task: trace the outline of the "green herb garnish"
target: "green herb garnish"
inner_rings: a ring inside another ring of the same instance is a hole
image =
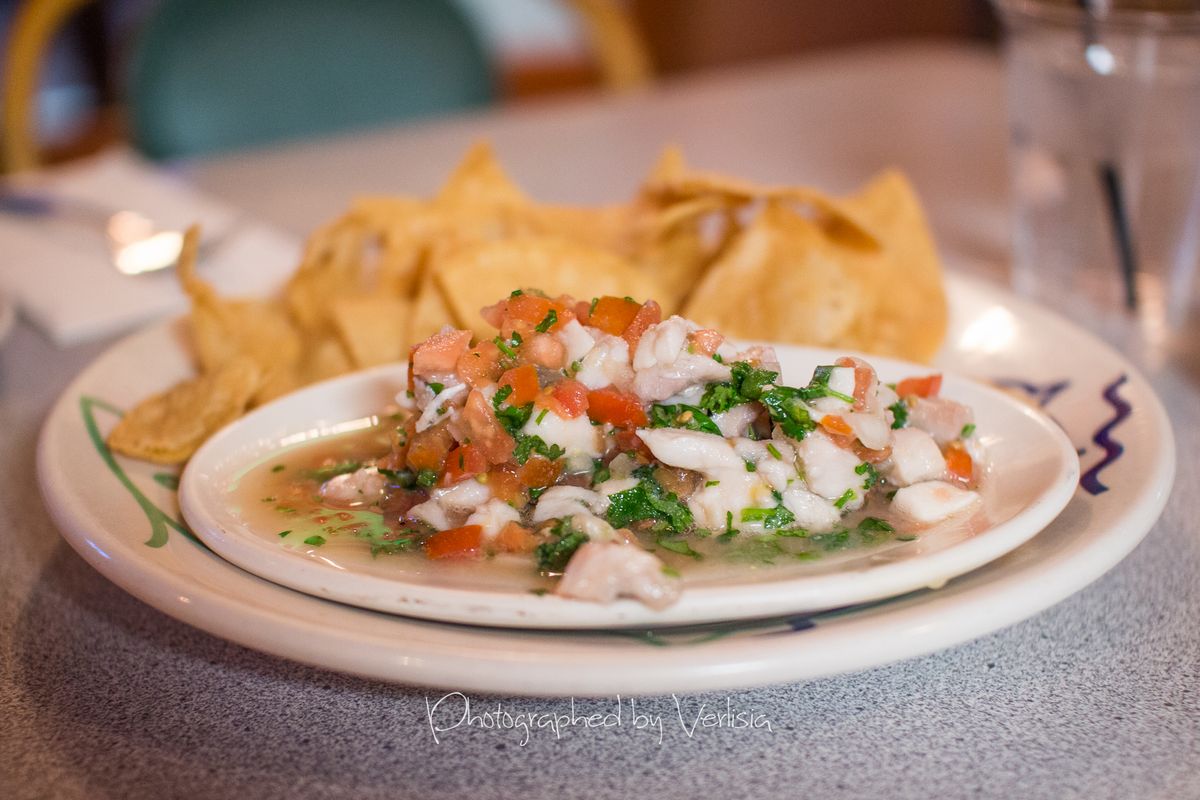
[[[656,540],[656,544],[666,550],[693,558],[700,561],[704,556],[692,549],[687,541],[680,539],[673,539],[660,536]]]
[[[416,478],[416,485],[427,488],[432,487],[437,483],[438,477],[438,473],[434,470],[425,468],[418,471]]]
[[[535,328],[536,331],[540,333],[545,333],[557,322],[558,316],[555,309],[550,309],[543,319]]]
[[[720,429],[703,409],[695,406],[684,404],[675,404],[671,405],[653,404],[650,410],[650,428],[673,427],[721,435]]]
[[[569,518],[562,518],[553,528],[551,533],[555,538],[539,545],[535,550],[539,570],[544,573],[551,574],[557,574],[563,572],[567,564],[578,548],[588,541],[588,536],[584,533],[575,529],[571,524]]]
[[[969,423],[964,425],[960,433],[960,438],[966,439],[970,437],[974,433],[976,429],[976,425],[973,423]]]
[[[906,404],[903,400],[899,400],[888,407],[893,413],[894,420],[891,426],[892,429],[900,429],[905,427],[908,421],[909,411]]]
[[[640,480],[637,486],[611,495],[607,516],[609,523],[616,528],[627,527],[629,523],[641,520],[657,520],[663,522],[669,530],[682,533],[692,525],[693,517],[686,504],[673,493],[665,491],[653,476],[651,468],[643,466],[633,473]]]
[[[881,478],[876,468],[868,462],[861,462],[855,469],[856,474],[865,476],[863,487],[864,491],[867,491],[880,482]]]
[[[444,384],[436,382],[431,382],[427,384],[435,396],[439,395],[445,389]]]
[[[318,535],[312,535],[305,539],[303,543],[316,547],[322,546],[326,543],[326,539],[322,536]]]
[[[857,495],[853,489],[847,489],[834,503],[835,507],[842,510],[846,504],[854,500]]]

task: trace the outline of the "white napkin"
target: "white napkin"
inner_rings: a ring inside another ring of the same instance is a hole
[[[52,218],[0,213],[0,286],[14,297],[25,315],[59,345],[68,346],[181,312],[188,306],[172,270],[136,276],[121,274],[111,264],[103,230],[74,218]],[[107,211],[134,210],[152,219],[161,227],[181,229],[196,222],[202,226],[203,238],[199,274],[226,295],[262,295],[276,289],[299,261],[300,242],[276,229],[242,220],[233,209],[200,193],[181,180],[124,150],[115,150],[57,170],[15,177],[6,182],[10,190],[84,204]]]

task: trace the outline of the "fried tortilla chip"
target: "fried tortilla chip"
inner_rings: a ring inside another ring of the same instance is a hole
[[[354,368],[360,369],[401,360],[407,355],[406,342],[410,302],[404,299],[376,293],[342,297],[333,302],[332,312],[333,324],[339,340],[345,349]]]
[[[702,325],[714,327],[733,337],[833,346],[841,343],[860,313],[864,298],[861,289],[844,265],[843,255],[828,239],[820,226],[781,203],[771,202],[749,227],[737,234],[727,250],[710,269],[685,306],[684,315]]]
[[[450,255],[433,272],[433,278],[449,306],[458,325],[472,330],[480,337],[490,338],[495,332],[480,316],[479,309],[519,287],[537,287],[551,296],[565,293],[578,297],[610,295],[649,299],[663,294],[655,279],[615,254],[564,239],[545,237],[526,237],[487,243],[461,248]]]
[[[162,464],[174,464],[184,461],[213,433],[242,414],[259,387],[261,372],[252,358],[240,357],[229,361],[211,373],[178,384],[166,392],[155,395],[141,402],[121,419],[110,433],[107,440],[111,450],[122,454]]]
[[[941,268],[934,242],[915,192],[902,173],[892,170],[879,175],[857,194],[842,202],[876,232],[882,245],[883,259],[859,261],[864,267],[861,279],[875,295],[876,301],[864,316],[859,349],[923,362],[931,360],[941,345],[948,325],[948,309]]]

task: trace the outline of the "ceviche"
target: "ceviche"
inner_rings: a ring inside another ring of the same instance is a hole
[[[679,315],[664,318],[658,303],[611,295],[583,301],[524,288],[481,311],[496,335],[488,338],[448,326],[411,349],[407,387],[373,430],[300,462],[262,464],[272,489],[263,499],[318,526],[280,530],[283,540],[319,548],[331,536],[352,536],[376,554],[408,553],[431,560],[520,560],[544,592],[601,603],[625,596],[661,608],[679,598],[683,565],[723,556],[763,563],[819,557],[826,550],[913,538],[923,528],[977,507],[980,455],[971,408],[941,395],[941,375],[916,375],[885,385],[868,362],[851,355],[817,367],[800,381],[785,380],[771,346],[740,347]]]

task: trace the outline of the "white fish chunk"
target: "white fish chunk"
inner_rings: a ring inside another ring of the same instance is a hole
[[[834,529],[840,523],[841,513],[831,501],[803,488],[794,486],[782,491],[783,505],[795,515],[795,526],[804,528],[814,533],[823,533]]]
[[[601,456],[603,444],[600,427],[593,425],[587,415],[581,415],[572,419],[566,419],[548,410],[544,415],[540,412],[534,413],[522,428],[523,434],[540,436],[548,445],[557,445],[563,449],[568,462],[567,471],[580,471],[590,468],[593,459]]]
[[[494,538],[510,522],[520,522],[521,518],[520,513],[510,505],[498,499],[493,498],[477,508],[465,521],[464,525],[477,525],[481,526],[483,536],[489,539]]]
[[[628,344],[623,338],[605,334],[600,337],[580,361],[580,370],[576,373],[575,378],[592,390],[604,388],[611,385],[623,390],[632,383],[634,375],[629,363],[630,359]]]
[[[343,505],[360,504],[372,504],[380,500],[386,485],[386,479],[379,473],[377,468],[372,466],[335,476],[326,481],[320,488],[320,495],[325,500]]]
[[[669,428],[638,430],[638,436],[658,460],[668,465],[698,471],[706,474],[722,470],[745,469],[745,464],[727,439],[703,432]]]
[[[843,504],[843,511],[855,510],[863,505],[865,492],[864,488],[865,476],[855,471],[862,463],[854,453],[839,447],[825,434],[818,430],[810,433],[797,446],[797,452],[803,464],[805,482],[810,490],[830,500],[838,500],[851,490],[854,496]]]
[[[580,487],[564,485],[549,488],[541,495],[534,510],[532,519],[536,523],[567,517],[582,513],[593,513],[600,516],[606,512],[609,504],[609,497],[598,492]]]
[[[973,422],[973,413],[970,407],[944,397],[917,398],[909,413],[908,421],[909,426],[919,428],[930,433],[939,445],[946,445],[959,437],[963,428]]]
[[[898,486],[905,486],[938,478],[942,475],[946,468],[945,460],[938,445],[930,434],[917,428],[904,428],[893,431],[891,456],[880,471],[890,482]]]
[[[595,339],[577,320],[572,319],[553,334],[564,346],[566,351],[566,360],[568,364],[577,361],[581,361],[591,350],[595,344]]]
[[[611,603],[619,597],[632,597],[653,608],[663,609],[678,600],[681,588],[679,580],[663,573],[663,564],[657,557],[636,545],[589,541],[580,547],[572,557],[554,592],[559,595],[592,602]]]
[[[958,487],[943,481],[934,480],[918,483],[899,489],[893,499],[892,504],[893,510],[916,523],[923,525],[929,525],[966,510],[979,501],[978,493]]]

